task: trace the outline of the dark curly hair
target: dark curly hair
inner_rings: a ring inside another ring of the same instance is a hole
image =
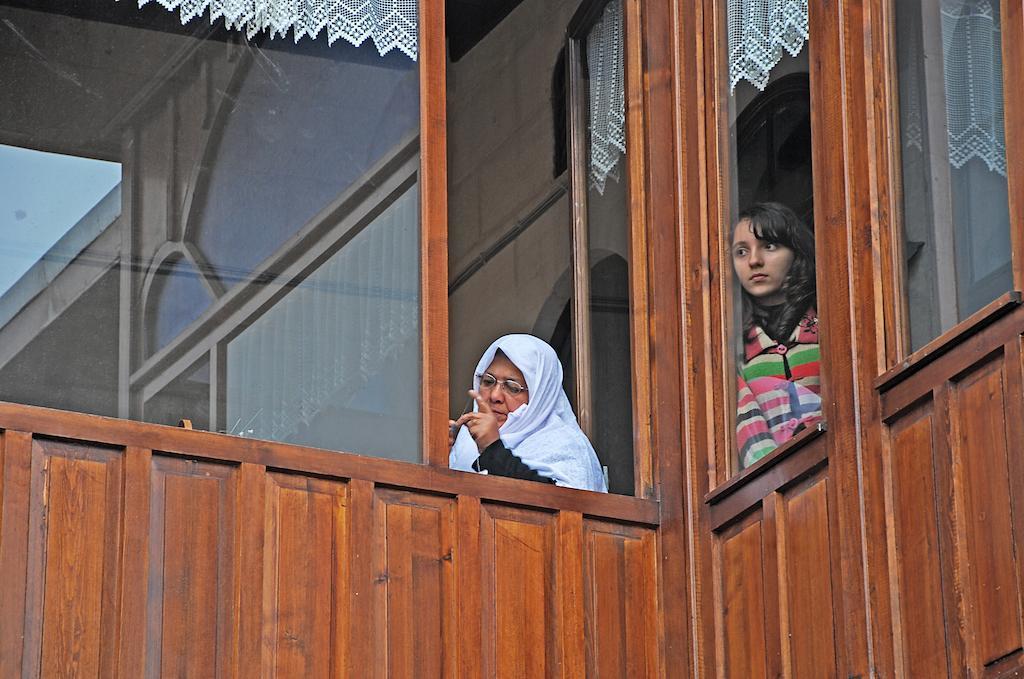
[[[742,288],[744,337],[749,337],[755,326],[759,326],[776,341],[785,342],[808,310],[816,305],[815,258],[814,234],[789,207],[777,202],[762,202],[750,205],[740,213],[732,232],[742,222],[749,221],[753,235],[759,240],[783,245],[793,251],[794,259],[782,289],[786,301],[780,307],[763,307],[746,290]]]

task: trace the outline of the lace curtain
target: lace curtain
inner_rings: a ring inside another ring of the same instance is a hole
[[[807,0],[728,0],[727,9],[730,88],[734,89],[741,80],[747,80],[761,91],[767,86],[771,70],[782,60],[785,51],[794,57],[799,53],[808,37],[809,33]]]
[[[989,0],[946,0],[942,3],[941,14],[944,77],[949,154],[949,161],[953,167],[960,168],[972,158],[978,158],[992,171],[1006,176],[1006,161],[1000,27],[996,11]]]
[[[601,19],[591,30],[586,39],[586,46],[590,77],[589,84],[590,154],[590,185],[603,195],[607,177],[618,180],[618,164],[620,157],[626,153],[623,38],[622,0],[612,0],[605,9]]]
[[[397,48],[416,61],[418,50],[418,0],[138,0],[139,8],[153,1],[170,10],[179,10],[182,24],[209,11],[211,22],[223,17],[228,28],[245,31],[249,38],[262,31],[268,31],[275,36],[285,36],[290,29],[296,41],[305,36],[315,38],[326,28],[329,44],[340,38],[358,46],[371,37],[380,55],[384,55]]]

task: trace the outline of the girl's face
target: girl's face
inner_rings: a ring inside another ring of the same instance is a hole
[[[756,238],[749,220],[743,220],[735,227],[731,250],[734,268],[742,286],[760,305],[771,306],[786,302],[783,287],[794,260],[794,252],[789,247]]]

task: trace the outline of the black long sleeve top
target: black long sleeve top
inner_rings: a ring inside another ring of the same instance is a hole
[[[474,464],[474,468],[478,471],[486,470],[489,474],[553,484],[554,480],[543,476],[523,462],[520,458],[514,455],[503,443],[500,438],[485,448]]]

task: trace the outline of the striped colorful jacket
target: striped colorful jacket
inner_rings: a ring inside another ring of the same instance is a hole
[[[747,336],[745,346],[745,362],[739,367],[737,402],[737,445],[742,467],[748,467],[807,426],[821,418],[820,379],[820,357],[817,312],[811,307],[785,343],[775,342],[762,328],[755,326]]]

